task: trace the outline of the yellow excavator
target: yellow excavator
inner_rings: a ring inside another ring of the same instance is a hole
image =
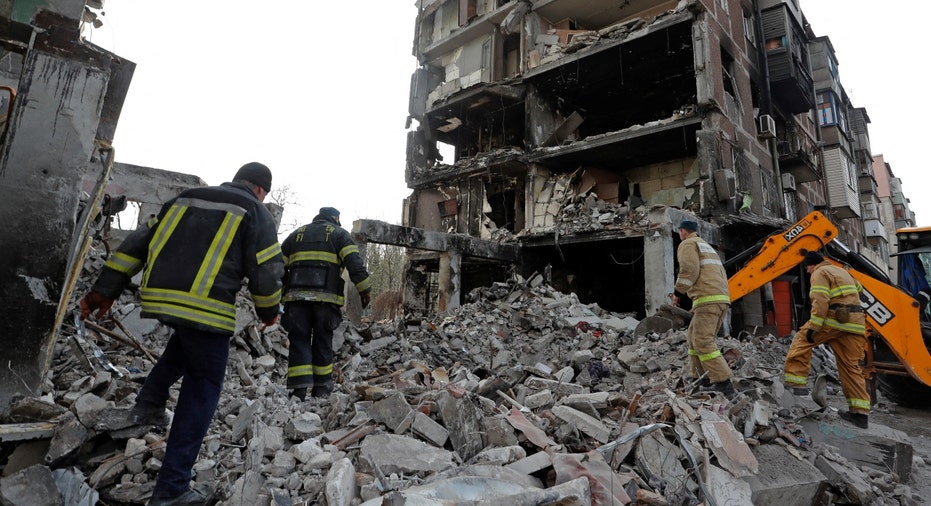
[[[931,321],[928,304],[919,302],[925,294],[931,294],[931,227],[898,229],[896,233],[899,251],[895,254],[898,265],[898,278],[894,284],[884,272],[861,255],[852,251],[837,240],[837,227],[816,210],[786,229],[766,237],[755,246],[727,261],[728,267],[747,260],[729,279],[730,296],[734,302],[800,265],[806,251],[819,251],[831,262],[846,269],[863,287],[861,302],[867,322],[866,358],[864,372],[870,382],[874,403],[876,387],[888,400],[904,406],[923,407],[931,406]]]

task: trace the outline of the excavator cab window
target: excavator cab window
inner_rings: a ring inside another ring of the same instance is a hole
[[[927,304],[931,298],[931,245],[931,228],[914,228],[897,230],[898,251],[895,255],[898,263],[898,285],[921,303],[920,319],[925,324],[931,323],[931,304]]]

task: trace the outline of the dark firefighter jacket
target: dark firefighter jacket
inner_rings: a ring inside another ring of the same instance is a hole
[[[282,244],[282,251],[285,261],[286,269],[283,302],[310,301],[331,303],[340,306],[344,305],[344,282],[342,278],[342,271],[344,267],[348,270],[350,279],[360,294],[371,289],[371,281],[358,248],[347,231],[336,224],[335,220],[323,215],[317,215],[311,224],[300,227],[289,235]]]
[[[272,320],[279,310],[283,262],[272,216],[247,187],[237,183],[225,183],[219,186],[190,189],[164,204],[157,216],[131,233],[108,260],[93,289],[110,298],[116,298],[129,283],[132,276],[145,268],[141,283],[142,316],[156,318],[169,325],[176,324],[219,333],[232,333],[235,329],[235,299],[246,277],[257,314],[263,320]]]

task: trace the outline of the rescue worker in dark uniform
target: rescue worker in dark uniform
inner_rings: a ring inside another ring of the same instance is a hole
[[[110,257],[92,289],[80,301],[82,320],[96,310],[98,318],[105,314],[136,273],[144,269],[141,286],[142,316],[155,318],[174,329],[164,351],[147,377],[130,412],[130,419],[137,424],[165,426],[170,422],[165,410],[171,385],[183,378],[161,468],[149,504],[154,506],[203,504],[211,499],[215,491],[210,484],[190,485],[193,466],[216,410],[226,372],[230,340],[236,327],[236,297],[246,277],[258,317],[267,324],[276,323],[279,313],[283,264],[274,219],[262,203],[271,186],[272,174],[264,164],[252,162],[240,168],[231,182],[217,186],[188,189],[164,204],[157,216],[131,233]]]
[[[785,384],[798,394],[808,394],[807,382],[813,349],[820,344],[828,344],[834,352],[843,392],[848,402],[848,411],[839,412],[840,417],[862,428],[868,428],[868,417],[870,409],[870,398],[859,362],[865,357],[865,318],[858,295],[863,288],[846,270],[827,261],[818,252],[807,252],[802,264],[810,275],[811,316],[794,337],[786,356],[784,367]]]
[[[327,397],[334,388],[332,376],[334,355],[332,344],[333,332],[342,321],[341,307],[344,303],[344,283],[342,272],[346,269],[352,282],[360,295],[363,309],[370,301],[371,281],[358,248],[347,231],[340,227],[339,211],[331,207],[323,207],[310,224],[300,227],[289,235],[282,245],[286,268],[282,300],[286,306],[281,326],[289,333],[289,350],[287,386],[302,401],[310,388],[312,397]]]

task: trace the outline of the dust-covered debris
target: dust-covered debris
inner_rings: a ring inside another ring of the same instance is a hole
[[[217,484],[219,504],[387,504],[407,500],[471,504],[489,500],[519,504],[720,504],[733,500],[746,504],[807,504],[827,498],[852,504],[909,503],[917,500],[898,474],[851,461],[833,446],[814,443],[804,423],[838,424],[836,413],[785,391],[780,377],[787,341],[768,335],[719,339],[734,372],[739,392],[731,399],[698,392],[698,384],[684,379],[685,335],[682,319],[663,332],[645,331],[631,315],[612,313],[553,289],[535,277],[474,290],[464,305],[444,314],[340,327],[335,339],[337,389],[328,399],[299,401],[285,389],[287,336],[279,327],[261,329],[245,296],[239,301],[240,329],[233,338],[227,378],[218,410],[195,467],[195,481]],[[125,415],[170,331],[155,321],[138,319],[138,301],[129,291],[114,305],[114,318],[86,325],[83,346],[76,346],[78,329],[66,324],[53,350],[52,367],[41,393],[16,401],[2,423],[3,475],[0,495],[4,504],[26,504],[24,483],[37,483],[28,493],[50,490],[90,503],[144,504],[150,496],[165,448],[166,432],[130,424]],[[830,352],[818,347],[813,360],[813,374],[837,375]],[[88,260],[83,289],[95,278],[101,262]],[[828,391],[838,396],[834,381]]]

